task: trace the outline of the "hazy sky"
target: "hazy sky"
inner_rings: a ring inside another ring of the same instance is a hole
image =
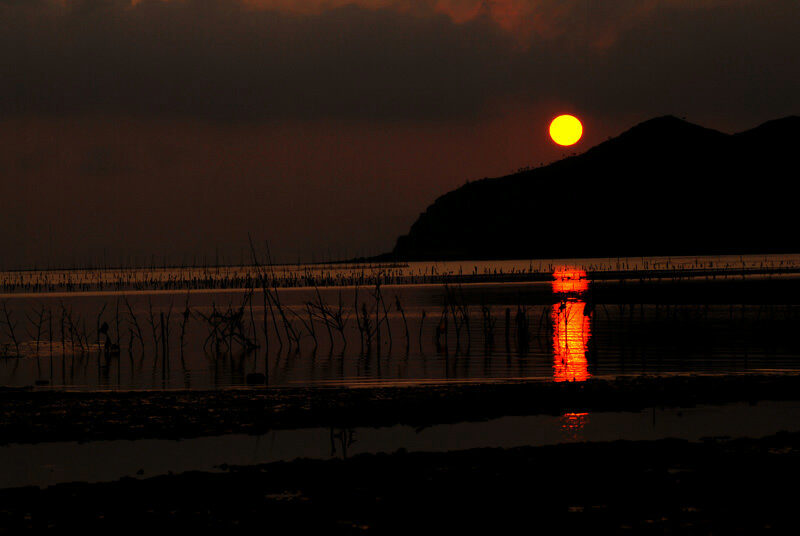
[[[547,123],[560,112],[576,113],[584,122],[587,135],[574,150],[579,152],[646,119],[670,113],[725,132],[744,130],[770,119],[800,113],[800,32],[800,1],[791,0],[0,0],[0,268],[109,262],[213,262],[217,251],[229,263],[247,256],[247,232],[261,246],[267,239],[277,260],[325,260],[386,252],[433,199],[471,179],[501,175],[565,155],[547,139]]]

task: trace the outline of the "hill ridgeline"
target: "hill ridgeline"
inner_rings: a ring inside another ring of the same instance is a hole
[[[651,119],[581,154],[545,166],[503,177],[473,181],[438,198],[397,241],[391,257],[398,260],[425,260],[603,257],[661,255],[702,255],[800,252],[800,199],[793,191],[798,178],[797,152],[800,140],[800,117],[793,116],[769,122],[745,132],[731,135],[708,129],[668,116]]]

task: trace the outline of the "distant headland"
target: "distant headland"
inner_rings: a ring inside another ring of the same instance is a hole
[[[800,144],[800,117],[792,116],[766,123],[751,130],[731,135],[695,125],[669,115],[649,120],[582,153],[542,167],[506,176],[473,181],[440,197],[420,215],[407,234],[399,237],[393,251],[374,260],[444,260],[467,259],[614,257],[619,256],[747,254],[800,252],[800,199],[793,192],[798,176],[797,150]]]

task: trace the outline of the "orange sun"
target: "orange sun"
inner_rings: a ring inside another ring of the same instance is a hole
[[[571,115],[560,115],[551,122],[549,129],[550,136],[556,144],[563,146],[571,146],[578,142],[582,136],[583,132],[583,128],[581,122],[575,117]]]

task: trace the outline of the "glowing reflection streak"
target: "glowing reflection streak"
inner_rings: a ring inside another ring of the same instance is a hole
[[[554,279],[552,283],[553,292],[559,294],[581,294],[587,291],[589,286],[589,282],[586,278],[587,275],[585,270],[566,267],[562,267],[555,270],[553,275]]]
[[[553,305],[552,316],[554,327],[553,343],[554,349],[554,381],[585,381],[590,377],[586,355],[591,329],[589,317],[584,315],[585,303],[581,301],[567,301]]]
[[[591,334],[591,323],[590,312],[586,307],[586,302],[580,299],[581,295],[587,291],[589,283],[586,277],[586,271],[566,267],[557,269],[554,273],[553,292],[562,295],[561,302],[552,306],[551,316],[553,327],[554,381],[585,381],[590,377],[586,355]]]
[[[566,413],[560,417],[561,425],[561,432],[571,440],[582,440],[583,438],[581,433],[588,422],[588,413]]]

